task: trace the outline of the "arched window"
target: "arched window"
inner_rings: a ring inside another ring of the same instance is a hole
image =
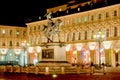
[[[6,33],[6,30],[4,29],[2,29],[2,32],[3,38]]]
[[[91,21],[93,21],[94,20],[94,16],[92,15],[91,17]]]
[[[19,42],[18,41],[16,45],[19,46]]]
[[[117,27],[114,27],[114,37],[118,36],[117,35]]]
[[[86,15],[84,18],[84,22],[87,22],[88,18]]]
[[[40,30],[40,26],[38,26],[38,30]]]
[[[11,40],[9,44],[10,44],[11,47],[12,45],[12,41]]]
[[[10,35],[14,34],[13,33],[12,29],[11,31],[10,29]]]
[[[114,14],[114,16],[117,16],[117,11],[115,9]]]
[[[73,37],[72,39],[74,42],[75,38],[75,33],[73,33]]]
[[[18,37],[20,33],[18,29],[16,33],[17,37]]]
[[[85,37],[84,35],[86,41],[87,39],[87,31],[85,31]]]
[[[6,32],[4,28],[2,31],[2,34],[5,34]]]
[[[91,39],[93,39],[94,31],[92,29],[91,35]]]
[[[27,35],[26,34],[26,31],[23,31],[23,36]]]
[[[109,17],[109,14],[110,13],[106,12],[106,18]]]
[[[78,18],[78,23],[82,22],[81,21],[81,18]]]
[[[69,41],[69,34],[67,34],[67,41]]]
[[[34,30],[36,30],[36,26],[34,26]]]
[[[79,32],[78,40],[81,40],[81,33]]]
[[[99,14],[98,17],[98,19],[101,19],[101,16],[103,15]]]
[[[106,32],[106,37],[109,37],[109,29],[107,29]]]
[[[2,46],[5,46],[5,42],[4,43],[3,41]]]

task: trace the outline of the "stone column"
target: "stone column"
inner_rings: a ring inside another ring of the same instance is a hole
[[[115,61],[115,56],[114,49],[112,49],[110,50],[111,56],[111,64],[114,68],[116,66]]]
[[[111,61],[110,56],[111,58],[110,53],[110,49],[106,49],[104,50],[105,54],[105,64],[110,65],[111,65]]]
[[[45,74],[48,75],[49,73],[49,67],[45,67]]]
[[[65,70],[64,69],[66,68],[62,67],[61,68],[61,74],[65,74]]]
[[[27,63],[30,64],[30,53],[28,51],[27,55],[28,55],[27,59]]]
[[[41,61],[42,57],[42,52],[38,52],[38,57],[37,55],[38,61],[38,62]]]
[[[118,52],[118,63],[120,66],[120,49]]]
[[[96,57],[95,54],[95,50],[90,50],[90,54],[91,62],[93,62],[95,64]]]
[[[77,51],[77,55],[78,63],[82,63],[81,52],[82,51]]]
[[[70,62],[70,51],[66,51],[66,61]]]

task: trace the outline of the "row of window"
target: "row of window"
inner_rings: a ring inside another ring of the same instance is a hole
[[[73,18],[72,18],[68,20],[63,21],[65,26],[66,25],[67,25],[75,23],[75,24],[84,22],[88,22],[90,19],[90,21],[101,20],[103,17],[106,18],[110,17],[110,16],[109,12],[106,12],[105,15],[102,15],[100,12],[97,16],[98,16],[96,20],[96,16],[93,15],[89,15],[82,17],[75,18],[74,19],[74,15]],[[116,10],[113,12],[113,16],[118,16],[118,12]],[[96,14],[95,13],[95,15],[96,15]],[[105,16],[106,17],[104,17],[104,16]],[[34,28],[34,30],[35,30],[35,29]]]
[[[88,22],[88,20],[94,21],[95,20],[95,16],[93,15],[89,16],[85,16],[84,18],[78,17],[79,18],[75,18],[74,19],[74,15],[73,18],[72,18],[68,20],[63,21],[63,24],[66,25],[73,24],[74,23],[75,24],[83,22]],[[39,25],[40,26],[29,27],[29,33],[31,33],[31,31],[40,30],[40,29],[42,25],[41,26]],[[114,12],[113,10],[113,16],[118,16],[118,13],[116,9]],[[102,14],[98,14],[98,19],[96,20],[101,20],[103,16]],[[105,15],[106,18],[110,17],[110,16],[109,12],[106,12]],[[90,19],[89,20],[89,18],[90,18]]]
[[[64,40],[65,42],[72,41],[81,40],[85,40],[94,39],[94,35],[98,35],[96,34],[95,33],[92,29],[92,31],[85,31],[79,32],[67,33],[63,35],[64,34],[60,34],[60,35],[58,38],[58,36],[54,34],[55,35],[51,35],[50,39],[54,42],[59,42],[59,38],[62,43]],[[103,31],[102,32],[103,36],[104,34],[104,38],[102,39],[105,39],[112,36],[112,37],[116,37],[120,35],[119,33],[118,35],[119,29],[119,27],[114,27],[112,31],[112,32],[111,34],[111,30],[108,28]],[[43,36],[39,38],[38,37],[39,36],[33,37],[35,38],[31,37],[31,40],[32,44],[37,44],[41,41],[42,42],[47,42],[47,38],[44,36]]]
[[[13,30],[9,30],[9,33],[11,36],[15,34],[14,33]],[[18,37],[20,34],[20,30],[16,30],[16,36]],[[6,30],[4,29],[2,29],[2,35],[5,35],[6,34]],[[25,36],[26,35],[26,31],[23,31],[22,35]]]
[[[13,46],[14,45],[12,41],[10,41],[9,44],[9,46]],[[4,42],[2,42],[2,46],[6,46],[6,43]],[[16,46],[21,46],[19,44],[21,43],[19,42],[18,43],[17,41]]]

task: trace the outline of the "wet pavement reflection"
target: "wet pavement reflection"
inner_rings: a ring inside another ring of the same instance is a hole
[[[0,73],[0,80],[119,80],[120,78],[120,73],[114,73],[100,74],[102,73],[98,74],[92,74],[94,75],[86,74],[62,74],[64,75],[61,74],[57,75],[59,74],[49,75],[37,74],[33,74],[19,73]]]

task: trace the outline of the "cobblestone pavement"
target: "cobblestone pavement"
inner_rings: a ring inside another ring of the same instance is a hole
[[[62,74],[64,75],[61,74],[56,76],[55,74],[53,78],[53,75],[45,75],[39,74],[35,75],[37,74],[33,74],[19,73],[0,73],[0,80],[120,80],[120,73],[115,72],[113,73],[105,73],[107,74],[99,73],[95,73],[91,75],[92,74]]]

